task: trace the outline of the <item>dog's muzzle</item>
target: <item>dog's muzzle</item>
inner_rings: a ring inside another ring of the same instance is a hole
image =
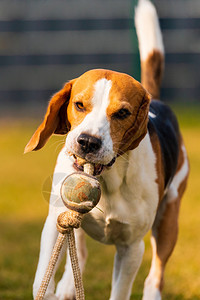
[[[79,145],[81,152],[85,154],[92,153],[97,153],[100,149],[102,144],[102,140],[101,139],[91,135],[84,133],[81,133],[77,139],[77,141]]]

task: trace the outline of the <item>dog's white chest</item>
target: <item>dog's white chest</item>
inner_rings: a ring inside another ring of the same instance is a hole
[[[116,163],[109,171],[105,171],[101,179],[102,195],[100,202],[97,206],[101,209],[94,208],[92,212],[84,217],[83,224],[84,230],[92,237],[104,243],[113,244],[119,243],[122,244],[130,244],[135,240],[144,236],[151,227],[154,220],[158,203],[158,188],[156,182],[157,175],[155,168],[155,155],[152,148],[148,134],[136,150],[130,151],[129,155],[118,158]]]

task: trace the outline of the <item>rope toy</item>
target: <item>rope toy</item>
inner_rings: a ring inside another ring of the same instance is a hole
[[[94,172],[94,166],[91,164],[80,158],[78,158],[78,163],[84,166],[84,172],[76,172],[66,177],[61,186],[61,197],[64,204],[68,209],[67,211],[60,214],[57,219],[57,229],[59,232],[57,240],[52,252],[52,255],[36,297],[35,300],[43,300],[57,261],[63,245],[66,239],[68,244],[75,285],[76,295],[76,300],[85,300],[83,284],[80,269],[79,267],[77,253],[76,249],[74,232],[73,228],[79,228],[84,214],[87,213],[96,206],[99,201],[101,194],[100,185],[96,177],[92,176]]]

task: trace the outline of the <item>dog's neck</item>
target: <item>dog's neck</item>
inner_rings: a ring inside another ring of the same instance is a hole
[[[109,168],[104,170],[102,174],[99,177],[100,182],[102,187],[106,192],[107,193],[114,193],[117,189],[118,191],[119,187],[123,184],[123,181],[126,177],[127,168],[129,163],[129,152],[127,152],[117,158],[115,162],[112,167]]]
[[[153,168],[152,172],[155,173],[155,156],[152,149],[150,138],[148,133],[141,142],[138,147],[133,150],[129,151],[118,157],[117,157],[116,161],[112,167],[108,169],[103,171],[103,172],[99,177],[103,190],[107,193],[112,194],[119,190],[122,186],[126,186],[126,185],[130,187],[130,181],[137,180],[140,176],[141,172],[145,171],[148,166],[144,165],[146,161],[149,157],[152,163],[151,168]]]

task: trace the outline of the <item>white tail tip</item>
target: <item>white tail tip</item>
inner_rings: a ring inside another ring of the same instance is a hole
[[[139,0],[138,5],[135,10],[135,23],[139,44],[140,56],[142,61],[145,61],[150,53],[152,53],[153,50],[157,50],[164,54],[164,48],[163,44],[162,35],[156,10],[153,4],[148,0]]]

